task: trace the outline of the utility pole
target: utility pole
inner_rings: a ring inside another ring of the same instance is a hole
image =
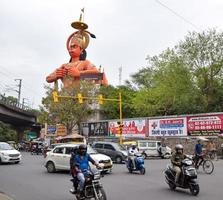
[[[23,79],[14,79],[15,81],[19,81],[19,84],[17,85],[19,88],[18,92],[17,90],[18,94],[18,103],[20,103],[21,92],[22,80]]]
[[[23,98],[22,103],[22,107],[24,107],[27,102],[24,100],[29,100],[27,98]]]

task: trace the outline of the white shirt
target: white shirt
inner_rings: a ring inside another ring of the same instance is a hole
[[[137,148],[133,149],[132,148],[131,146],[128,151],[128,153],[130,156],[134,156],[134,154],[138,153],[138,152]]]

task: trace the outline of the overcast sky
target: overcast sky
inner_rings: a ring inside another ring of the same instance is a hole
[[[97,39],[92,39],[87,50],[88,54],[87,58],[97,66],[102,65],[107,75],[109,83],[117,86],[119,82],[118,69],[121,65],[123,69],[122,77],[123,83],[133,73],[137,72],[141,68],[146,65],[146,55],[154,56],[160,53],[168,47],[172,47],[180,41],[190,31],[201,31],[210,28],[217,28],[220,32],[223,28],[223,0],[0,0],[0,93],[17,96],[17,93],[7,90],[11,85],[15,90],[18,83],[13,79],[22,79],[22,94],[21,98],[27,98],[24,100],[36,109],[41,102],[41,98],[45,95],[44,86],[46,76],[62,64],[68,62],[69,55],[66,49],[66,41],[68,37],[75,30],[69,25],[74,21],[78,20],[81,7],[85,7],[85,21],[88,25],[90,31],[96,35]]]

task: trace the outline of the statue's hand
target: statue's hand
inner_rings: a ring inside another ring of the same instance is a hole
[[[66,72],[64,68],[60,68],[56,70],[56,77],[59,78],[63,78],[65,76]]]
[[[70,76],[76,77],[80,77],[80,72],[76,67],[72,67],[68,69],[67,70],[67,74]]]

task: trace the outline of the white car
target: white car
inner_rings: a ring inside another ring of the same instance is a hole
[[[12,146],[7,143],[3,142],[0,142],[0,164],[3,163],[19,163],[21,160],[21,155],[19,151],[15,150]]]
[[[171,156],[171,152],[172,154],[171,148],[165,145],[162,145],[160,141],[148,140],[138,140],[137,143],[137,147],[144,158],[145,160],[148,157],[153,157],[170,158]]]
[[[74,147],[79,146],[76,144],[63,144],[65,145],[60,145],[55,147],[54,149],[49,152],[47,152],[47,156],[46,156],[44,165],[49,173],[52,173],[59,170],[70,170],[70,162],[71,152],[73,151]],[[87,152],[91,156],[93,160],[100,164],[103,164],[103,171],[109,171],[111,172],[113,165],[113,163],[110,157],[106,156],[107,155],[97,153],[92,147],[88,145]]]

